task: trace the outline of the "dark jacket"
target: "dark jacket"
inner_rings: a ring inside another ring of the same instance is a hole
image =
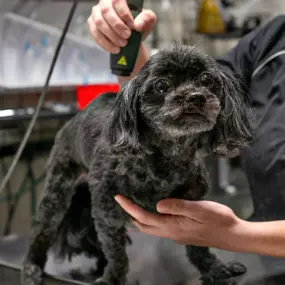
[[[254,202],[255,211],[254,220],[262,220],[285,219],[285,16],[278,16],[263,26],[250,33],[240,40],[236,47],[223,57],[218,59],[219,63],[228,67],[243,80],[244,91],[250,96],[255,120],[256,127],[253,142],[250,149],[243,154],[245,171],[248,177]]]

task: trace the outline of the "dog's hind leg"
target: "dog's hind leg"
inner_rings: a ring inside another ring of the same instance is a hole
[[[187,256],[190,262],[198,269],[202,276],[203,285],[208,285],[212,284],[219,285],[230,285],[235,284],[233,280],[231,280],[232,277],[236,277],[245,273],[247,268],[241,264],[237,262],[226,264],[219,260],[215,255],[211,253],[208,247],[190,246],[186,246]]]
[[[43,194],[37,212],[36,223],[31,238],[29,249],[23,265],[22,278],[22,285],[37,285],[41,283],[43,270],[47,259],[47,252],[56,240],[57,231],[71,202],[75,190],[74,185],[79,175],[80,171],[79,167],[69,156],[68,149],[54,145],[47,166],[47,174],[45,182]]]

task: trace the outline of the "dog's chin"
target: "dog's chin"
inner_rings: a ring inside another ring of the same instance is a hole
[[[211,130],[214,126],[214,124],[204,124],[200,122],[196,121],[197,122],[191,122],[193,123],[184,126],[180,126],[170,125],[164,127],[164,131],[168,133],[171,137],[177,138],[182,137],[191,136],[205,132]]]
[[[196,135],[205,132],[210,131],[215,126],[218,115],[220,109],[216,108],[215,110],[208,110],[205,112],[191,112],[193,113],[185,112],[180,109],[172,109],[168,114],[164,114],[164,116],[158,116],[155,118],[164,118],[161,120],[155,120],[155,123],[162,133],[169,136],[169,137],[176,138]]]
[[[168,137],[176,139],[182,137],[188,137],[202,133],[210,130],[214,127],[216,120],[212,118],[209,120],[201,115],[198,116],[194,115],[191,116],[187,114],[180,117],[180,119],[175,121],[167,120],[158,124],[158,126],[160,130],[163,134],[168,136]]]

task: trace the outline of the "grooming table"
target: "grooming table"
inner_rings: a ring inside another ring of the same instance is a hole
[[[179,246],[168,240],[158,238],[135,232],[130,234],[133,241],[132,246],[128,247],[128,253],[130,261],[129,285],[200,285],[198,272],[189,264],[185,256],[183,246]],[[246,254],[238,254],[214,250],[224,261],[237,260],[245,264],[248,268],[248,273],[239,279],[237,285],[285,285],[285,260]],[[80,284],[84,285],[91,281],[89,273],[95,262],[82,256],[73,259],[71,263],[65,261],[61,263],[53,258],[52,252],[50,253],[46,268],[45,285],[65,285]],[[13,235],[0,238],[0,285],[20,285],[20,266],[28,246],[28,237],[20,235]]]

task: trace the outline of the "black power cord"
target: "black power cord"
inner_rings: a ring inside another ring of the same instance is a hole
[[[7,173],[3,179],[1,183],[0,190],[0,195],[4,190],[8,182],[11,177],[26,145],[31,134],[34,126],[36,122],[41,108],[44,102],[45,96],[48,90],[50,80],[61,49],[71,22],[78,4],[78,0],[74,0],[67,19],[63,30],[55,51],[55,53],[47,76],[46,81],[41,94],[34,114],[29,125],[24,137],[17,151],[9,169]]]

